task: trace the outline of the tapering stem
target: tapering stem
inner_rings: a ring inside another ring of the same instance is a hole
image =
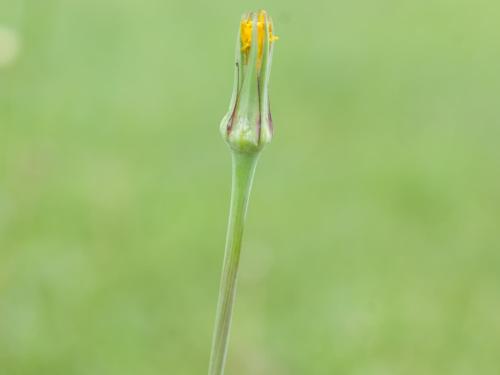
[[[232,183],[231,200],[224,258],[216,317],[208,375],[222,375],[224,371],[232,313],[235,295],[242,239],[249,196],[251,190],[254,173],[258,157],[258,153],[248,154],[233,151],[232,164]]]

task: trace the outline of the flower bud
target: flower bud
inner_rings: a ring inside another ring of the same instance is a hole
[[[222,136],[232,149],[239,152],[253,153],[260,151],[263,145],[271,141],[273,132],[272,121],[268,92],[268,88],[271,65],[273,45],[278,38],[273,35],[273,27],[272,20],[265,11],[253,12],[242,15],[237,42],[234,86],[229,111],[223,119],[220,128]]]

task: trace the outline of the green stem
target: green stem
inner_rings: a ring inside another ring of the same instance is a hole
[[[232,184],[231,199],[224,260],[220,285],[218,302],[208,375],[222,375],[224,371],[232,313],[236,289],[236,285],[242,239],[247,208],[255,169],[258,157],[258,154],[250,154],[240,153],[233,151],[232,166]]]

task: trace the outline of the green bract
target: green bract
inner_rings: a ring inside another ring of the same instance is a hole
[[[236,56],[234,86],[228,113],[224,117],[220,126],[221,134],[230,147],[235,151],[247,153],[254,153],[260,151],[264,145],[271,141],[273,133],[272,119],[270,108],[268,89],[272,58],[273,43],[276,38],[272,35],[273,30],[272,21],[265,11],[247,13],[242,17],[236,45]]]

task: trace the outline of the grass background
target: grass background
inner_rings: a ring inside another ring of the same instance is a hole
[[[0,24],[16,32],[22,44],[16,61],[0,68],[0,371],[1,375],[200,374],[206,373],[223,250],[230,185],[230,156],[218,133],[218,124],[227,108],[232,86],[234,41],[241,12],[266,7],[273,16],[278,36],[271,85],[275,139],[262,155],[250,204],[227,374],[471,375],[499,374],[500,328],[500,73],[500,5],[492,1],[342,1],[192,2],[149,0],[0,0]]]

